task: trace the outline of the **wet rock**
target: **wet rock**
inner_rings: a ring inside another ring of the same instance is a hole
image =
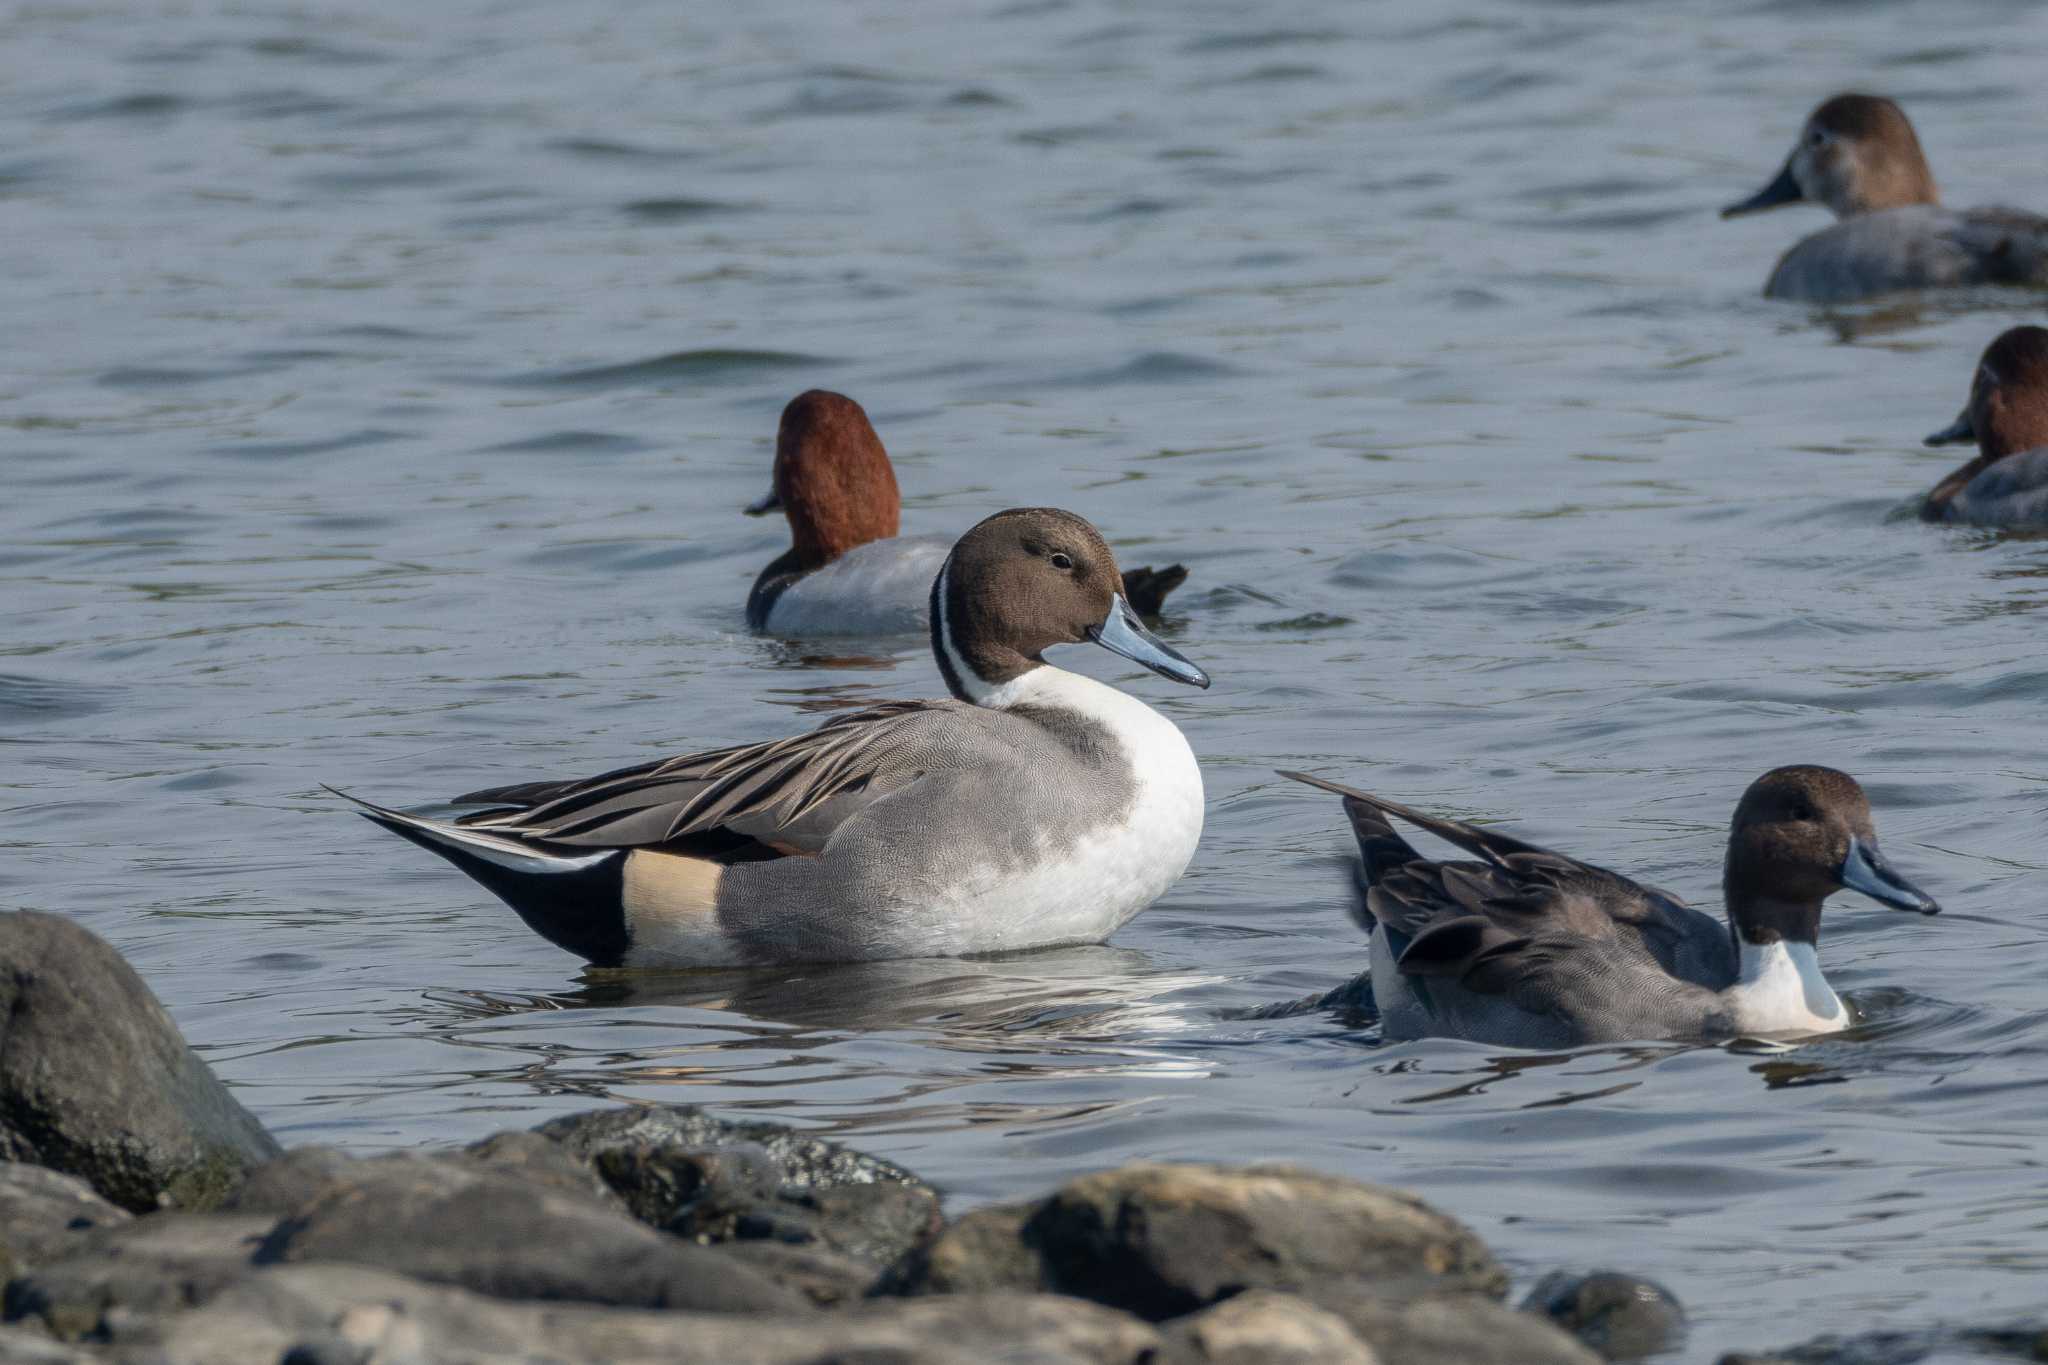
[[[1302,1296],[1340,1318],[1384,1360],[1409,1365],[1600,1365],[1601,1356],[1541,1316],[1513,1309],[1483,1294],[1435,1294],[1422,1297],[1386,1296],[1371,1282],[1330,1279],[1303,1287]]]
[[[28,1264],[66,1254],[79,1233],[129,1220],[130,1214],[100,1197],[83,1178],[23,1163],[0,1162],[0,1283]]]
[[[980,1211],[954,1223],[928,1248],[893,1268],[885,1286],[894,1292],[942,1293],[991,1288],[1048,1289],[1127,1309],[1154,1321],[1180,1316],[1252,1288],[1291,1289],[1327,1279],[1381,1279],[1446,1292],[1502,1294],[1507,1274],[1473,1232],[1406,1193],[1285,1166],[1232,1169],[1203,1165],[1136,1164],[1074,1180],[1038,1204]]]
[[[1886,1331],[1849,1336],[1825,1336],[1773,1352],[1732,1352],[1719,1357],[1717,1365],[1917,1365],[1921,1362],[1980,1361],[2048,1361],[2048,1328],[2036,1321],[1974,1328],[1938,1327],[1912,1331]]]
[[[1069,1299],[1046,1296],[967,1296],[867,1305],[838,1313],[775,1319],[504,1302],[367,1268],[320,1265],[274,1268],[251,1275],[200,1309],[172,1321],[147,1358],[163,1365],[323,1365],[328,1362],[603,1360],[628,1365],[800,1365],[865,1361],[904,1365],[985,1365],[996,1359],[1018,1365],[1134,1365],[1153,1358],[1160,1344],[1156,1331],[1127,1315]]]
[[[275,1226],[256,1257],[261,1264],[334,1261],[378,1266],[436,1283],[452,1284],[504,1298],[539,1298],[716,1312],[800,1311],[808,1302],[739,1261],[659,1233],[581,1194],[570,1194],[461,1162],[427,1157],[364,1161]]]
[[[1254,1290],[1175,1321],[1166,1328],[1162,1365],[1380,1365],[1381,1358],[1348,1327],[1344,1320],[1293,1295]]]
[[[250,1271],[250,1257],[272,1225],[267,1217],[162,1213],[80,1234],[65,1257],[31,1268],[8,1281],[0,1309],[8,1323],[32,1322],[62,1341],[123,1340],[133,1335],[137,1324],[202,1303]]]
[[[930,1241],[943,1223],[937,1193],[901,1167],[794,1130],[767,1123],[723,1120],[687,1106],[642,1106],[566,1116],[534,1130],[588,1161],[641,1221],[696,1241],[768,1240],[816,1247],[881,1266]]]
[[[1634,1361],[1676,1348],[1684,1339],[1685,1321],[1682,1306],[1670,1292],[1648,1280],[1618,1272],[1600,1271],[1583,1274],[1556,1272],[1539,1281],[1522,1304],[1523,1310],[1542,1314],[1578,1338],[1608,1361]]]
[[[0,1159],[27,1162],[82,1176],[106,1199],[139,1213],[168,1204],[193,1210],[212,1207],[236,1184],[244,1171],[276,1155],[278,1146],[189,1048],[166,1013],[129,965],[106,942],[63,917],[24,911],[0,914]]]

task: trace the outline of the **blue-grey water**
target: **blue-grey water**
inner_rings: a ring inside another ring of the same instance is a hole
[[[1130,1158],[1285,1159],[1414,1188],[1475,1225],[1520,1272],[1615,1264],[1665,1280],[1696,1314],[1691,1356],[1835,1331],[2035,1310],[2048,1253],[2048,872],[2045,868],[2048,542],[1922,527],[1901,510],[1961,456],[1917,444],[1956,414],[1980,347],[2045,300],[2008,291],[1824,312],[1756,297],[1776,253],[1825,221],[1814,209],[1716,220],[1775,171],[1810,105],[1843,87],[1902,98],[1952,200],[2048,208],[2048,16],[2028,3],[1302,3],[1284,7],[1093,0],[952,5],[364,4],[32,5],[0,17],[0,291],[11,332],[0,387],[0,903],[69,913],[125,950],[209,1060],[282,1138],[371,1149],[464,1139],[617,1098],[696,1102],[814,1127],[935,1177],[962,1208]],[[940,687],[918,641],[795,648],[744,633],[739,603],[782,533],[737,511],[764,488],[780,404],[811,385],[863,400],[897,461],[911,531],[948,531],[1020,502],[1082,510],[1131,561],[1188,563],[1167,633],[1218,680],[1199,694],[1072,650],[1179,721],[1205,764],[1210,825],[1187,879],[1106,946],[1001,960],[656,977],[591,976],[448,867],[342,813],[323,781],[399,804],[806,727],[837,706]],[[1382,1046],[1368,1022],[1319,1014],[1253,1023],[1231,1011],[1334,987],[1362,965],[1335,802],[1270,774],[1303,765],[1433,809],[1486,819],[1716,904],[1722,830],[1749,779],[1793,759],[1847,767],[1867,783],[1890,856],[1951,909],[1929,921],[1842,898],[1828,914],[1824,958],[1869,1025],[1789,1052],[1642,1045],[1545,1056],[1440,1041]]]

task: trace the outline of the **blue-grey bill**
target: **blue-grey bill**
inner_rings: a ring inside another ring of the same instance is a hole
[[[1972,443],[1976,440],[1970,412],[1967,406],[1954,423],[1925,437],[1924,444],[1930,447],[1957,443]]]
[[[1853,837],[1839,877],[1844,886],[1889,906],[1929,915],[1940,913],[1940,905],[1891,866],[1875,842]]]
[[[1093,642],[1170,679],[1202,688],[1209,688],[1211,680],[1202,669],[1159,639],[1146,627],[1120,594],[1116,594],[1105,620],[1098,626],[1089,628],[1088,635]]]
[[[1776,178],[1753,196],[1724,207],[1720,215],[1725,219],[1803,200],[1804,196],[1788,160]]]
[[[744,510],[747,515],[758,516],[781,510],[782,504],[778,492],[772,488],[763,497],[748,505]]]

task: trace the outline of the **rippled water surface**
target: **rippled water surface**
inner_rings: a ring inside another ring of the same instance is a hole
[[[1522,1272],[1614,1263],[1665,1279],[1696,1312],[1693,1355],[1835,1330],[2034,1310],[2048,1251],[2044,965],[2048,543],[1922,527],[1901,509],[1959,457],[1917,443],[1955,415],[1984,342],[2043,303],[2011,292],[1820,313],[1755,297],[1776,252],[1824,220],[1809,209],[1720,223],[1714,209],[1764,183],[1817,98],[1853,85],[1903,99],[1953,201],[2047,205],[2048,19],[2030,4],[1300,4],[1277,8],[1070,0],[975,5],[570,6],[493,4],[21,6],[0,21],[0,286],[14,335],[0,379],[0,903],[65,911],[118,943],[245,1101],[284,1137],[372,1148],[462,1139],[617,1097],[694,1101],[815,1126],[942,1180],[961,1208],[1132,1157],[1283,1158],[1413,1187],[1474,1223]],[[836,706],[940,686],[918,641],[798,649],[743,633],[739,603],[780,533],[737,512],[763,488],[780,404],[813,384],[861,398],[896,457],[913,531],[954,530],[1003,505],[1062,503],[1098,521],[1126,560],[1188,563],[1167,634],[1218,679],[1199,695],[1076,650],[1180,722],[1205,763],[1210,825],[1189,876],[1107,946],[998,960],[636,978],[585,972],[449,868],[341,813],[322,781],[399,803],[808,726]],[[1715,903],[1722,830],[1748,779],[1789,759],[1845,766],[1870,786],[1891,857],[1951,907],[1927,922],[1841,898],[1823,952],[1868,1026],[1793,1052],[1651,1046],[1534,1056],[1444,1042],[1381,1046],[1368,1021],[1315,1013],[1258,1023],[1232,1011],[1328,989],[1362,966],[1336,803],[1270,774],[1302,765],[1435,809],[1489,820]]]

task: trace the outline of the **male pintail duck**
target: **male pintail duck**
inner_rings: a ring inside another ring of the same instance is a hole
[[[748,597],[746,616],[750,628],[784,636],[924,632],[932,580],[954,543],[942,536],[899,536],[900,492],[887,453],[859,403],[837,393],[812,389],[789,401],[780,418],[771,492],[745,510],[753,516],[783,510],[791,527],[792,547],[760,572]],[[1157,616],[1167,594],[1187,577],[1185,567],[1173,565],[1156,572],[1147,566],[1124,572],[1124,599],[1142,616]]]
[[[1878,848],[1867,799],[1853,777],[1825,767],[1793,766],[1767,772],[1746,790],[1733,817],[1724,872],[1727,925],[1663,893],[1607,870],[1458,821],[1437,818],[1321,778],[1290,772],[1283,775],[1342,795],[1362,857],[1363,923],[1371,934],[1371,980],[1388,1038],[1442,1036],[1536,1049],[1633,1040],[1817,1035],[1842,1030],[1851,1019],[1818,967],[1816,948],[1822,903],[1837,890],[1853,889],[1891,906],[1934,915],[1940,906],[1891,867]],[[1391,814],[1478,856],[1479,862],[1424,859],[1395,831]]]
[[[1813,111],[1780,174],[1756,195],[1722,209],[1724,219],[1798,201],[1823,205],[1842,221],[1797,243],[1780,259],[1764,289],[1765,296],[1815,302],[1842,302],[1898,290],[1970,285],[2048,283],[2048,218],[2001,207],[1954,211],[1940,206],[1935,183],[1912,126],[1899,106],[1888,98],[1841,93]]]
[[[1113,552],[1087,520],[1057,509],[1015,509],[987,518],[956,543],[932,585],[931,644],[951,699],[891,702],[837,717],[808,734],[659,760],[584,780],[504,786],[457,799],[492,808],[446,823],[357,802],[368,819],[446,858],[504,900],[541,936],[599,965],[700,966],[944,956],[1101,941],[1167,890],[1191,860],[1204,820],[1203,782],[1188,743],[1171,721],[1122,691],[1044,662],[1048,646],[1091,641],[1176,681],[1206,688],[1208,676],[1145,629],[1123,599]]]
[[[1929,446],[1976,440],[1979,455],[1946,477],[1928,494],[1921,508],[1922,520],[1990,526],[2048,526],[2048,329],[2023,325],[2006,331],[1986,349],[1974,374],[1968,401],[1955,423],[1924,438]]]

